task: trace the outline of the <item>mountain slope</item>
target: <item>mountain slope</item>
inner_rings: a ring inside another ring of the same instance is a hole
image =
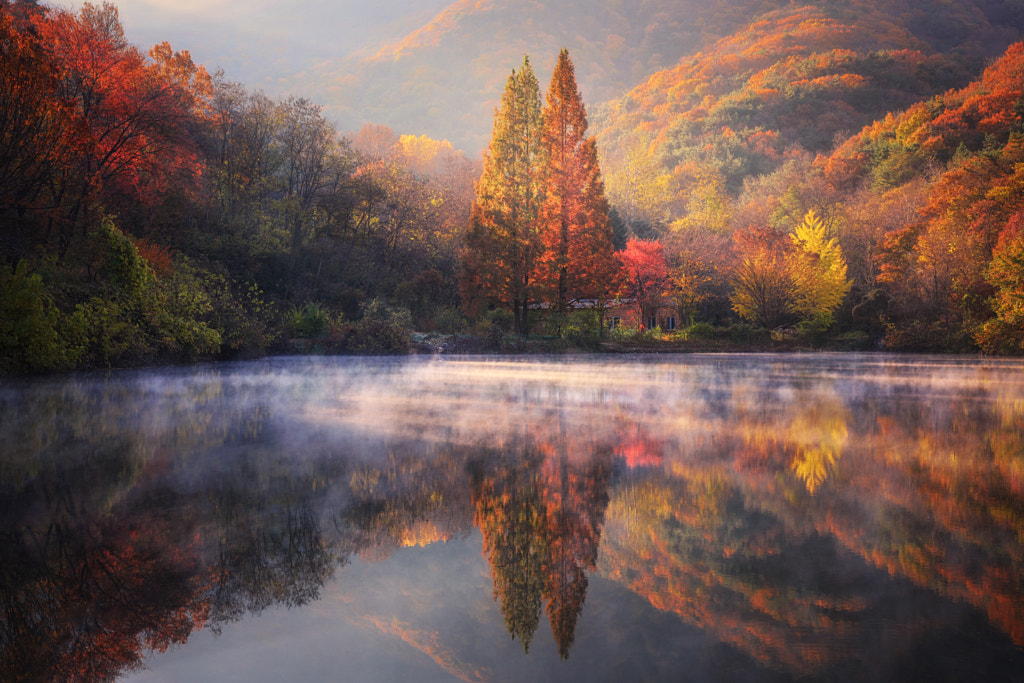
[[[594,103],[619,95],[642,78],[677,61],[709,41],[725,36],[747,23],[748,18],[787,4],[784,0],[738,0],[728,3],[693,0],[570,0],[558,3],[540,3],[527,0],[458,0],[417,32],[371,56],[332,61],[301,77],[320,92],[330,114],[340,122],[342,128],[354,129],[366,122],[387,123],[400,132],[414,132],[449,139],[472,154],[486,146],[495,106],[508,73],[529,54],[544,88],[561,46],[570,49],[585,102]]]
[[[620,95],[644,79],[744,28],[769,12],[797,6],[783,0],[569,0],[558,3],[523,0],[457,0],[423,27],[372,55],[332,60],[297,76],[299,90],[314,92],[344,129],[356,129],[366,122],[389,124],[397,130],[449,139],[472,154],[485,147],[495,106],[505,78],[526,54],[530,55],[543,83],[561,46],[570,50],[584,99],[591,106]],[[829,19],[853,26],[871,26],[860,33],[864,45],[917,49],[925,54],[948,53],[977,69],[985,58],[996,56],[1023,33],[1024,14],[1015,0],[812,0],[805,4],[819,7]]]

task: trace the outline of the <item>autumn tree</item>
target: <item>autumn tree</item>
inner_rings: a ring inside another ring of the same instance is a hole
[[[741,236],[738,245],[743,255],[734,275],[733,309],[743,318],[769,328],[796,320],[805,321],[819,329],[826,329],[832,324],[832,317],[850,289],[851,283],[846,277],[847,267],[837,240],[827,237],[824,225],[811,209],[787,241],[782,234],[767,230]]]
[[[789,273],[792,245],[787,243],[781,235],[769,229],[737,233],[737,246],[742,255],[733,273],[734,292],[730,298],[734,311],[744,319],[767,328],[773,328],[791,320],[794,285]]]
[[[619,294],[632,302],[636,312],[638,325],[642,324],[657,301],[664,293],[669,283],[669,272],[666,264],[663,245],[657,240],[642,240],[630,238],[625,249],[614,254],[622,266],[622,284]]]
[[[17,30],[12,12],[0,11],[0,222],[5,251],[23,252],[25,239],[19,219],[30,209],[45,211],[52,204],[46,192],[56,168],[70,152],[70,104],[58,96],[59,79],[51,62],[47,59],[45,47],[35,33]]]
[[[795,288],[793,306],[794,311],[805,320],[812,321],[825,330],[831,325],[834,313],[842,303],[852,284],[847,277],[847,265],[837,241],[827,237],[824,224],[811,209],[790,237],[798,251],[791,270]]]
[[[574,68],[567,50],[562,49],[555,67],[542,116],[543,167],[540,176],[543,198],[540,210],[540,229],[544,248],[540,276],[548,298],[557,310],[564,313],[572,303],[584,299],[604,299],[610,293],[617,267],[613,254],[612,233],[594,137],[586,137],[588,124],[585,110],[575,79]]]
[[[1001,234],[986,274],[988,281],[995,289],[991,302],[995,317],[983,324],[975,334],[975,338],[986,352],[1018,353],[1024,352],[1024,211],[1013,216]]]
[[[681,319],[685,325],[692,325],[702,307],[711,300],[717,283],[721,278],[710,263],[692,253],[681,253],[677,259],[677,263],[671,272],[669,289],[676,304]]]
[[[613,155],[604,144],[601,148],[608,157],[603,167],[611,169],[606,178],[606,187],[609,201],[613,204],[630,227],[642,225],[651,226],[664,223],[666,218],[665,208],[668,202],[668,177],[658,163],[654,145],[649,135],[633,134],[619,142]]]
[[[523,66],[508,77],[500,106],[496,111],[491,141],[484,158],[482,175],[477,184],[463,266],[462,290],[467,308],[478,308],[482,301],[491,301],[513,312],[516,334],[526,334],[529,329],[528,312],[534,289],[533,279],[539,247],[537,232],[539,193],[541,103],[538,84],[528,58],[524,58]]]
[[[164,43],[147,56],[126,41],[116,8],[108,3],[100,7],[86,3],[78,15],[62,10],[52,10],[36,20],[36,29],[46,44],[60,83],[60,98],[73,105],[75,131],[73,150],[52,182],[55,203],[65,208],[68,223],[82,225],[91,220],[98,199],[109,209],[122,198],[135,202],[151,203],[155,197],[193,182],[201,175],[201,163],[191,124],[202,119],[210,91],[207,71],[193,63],[187,52],[174,52]]]
[[[400,140],[391,127],[381,124],[367,123],[362,126],[353,139],[353,147],[372,161],[379,161],[387,159],[394,155],[396,146]]]

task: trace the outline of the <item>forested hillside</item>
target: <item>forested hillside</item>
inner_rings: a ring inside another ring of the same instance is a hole
[[[309,77],[308,84],[326,84],[326,109],[346,127],[355,130],[367,121],[385,123],[398,130],[414,129],[435,137],[446,137],[472,154],[486,147],[492,112],[509,69],[523,60],[523,55],[554,55],[564,46],[570,49],[578,65],[577,76],[586,102],[599,102],[622,93],[645,76],[674,64],[679,58],[743,26],[751,17],[787,4],[784,0],[734,0],[728,3],[708,3],[695,0],[642,0],[634,3],[617,0],[571,0],[564,2],[534,3],[521,0],[457,0],[422,29],[368,57],[355,57],[324,64]],[[543,64],[540,80],[549,79],[551,66]]]
[[[336,346],[360,353],[405,348],[409,328],[430,329],[459,322],[455,279],[461,235],[468,217],[475,168],[448,143],[372,127],[352,140],[341,136],[316,103],[297,96],[275,99],[208,72],[165,42],[145,53],[126,38],[113,5],[87,6],[78,14],[25,1],[0,6],[0,371],[35,371],[259,354],[290,337],[332,337]]]
[[[991,351],[1023,348],[1011,290],[1020,285],[1006,261],[1014,251],[1014,214],[1022,209],[1015,189],[1010,188],[1021,129],[1021,48],[1015,44],[977,79],[966,39],[949,52],[953,34],[935,28],[958,8],[964,21],[982,16],[950,5],[931,22],[911,22],[912,13],[885,13],[854,5],[844,14],[811,7],[794,7],[771,13],[670,70],[660,72],[618,100],[602,107],[597,118],[610,199],[632,234],[664,240],[675,271],[674,297],[711,318],[736,314],[768,327],[797,322],[813,328],[831,325],[796,312],[794,290],[808,287],[793,270],[794,233],[812,211],[822,218],[823,235],[840,247],[852,287],[839,313],[842,328],[868,334],[890,349],[972,349],[976,343]],[[1008,35],[1017,27],[968,24],[984,35]],[[760,288],[755,307],[738,292]]]
[[[1024,9],[1011,0],[809,2],[589,2],[533,4],[503,0],[455,3],[422,29],[327,83],[275,99],[194,63],[187,49],[162,43],[143,51],[124,34],[114,5],[88,6],[76,13],[26,0],[1,0],[0,25],[0,373],[234,357],[293,347],[372,353],[405,350],[411,332],[527,332],[532,317],[547,325],[536,330],[574,340],[601,337],[602,316],[572,316],[580,301],[633,307],[631,325],[675,329],[678,341],[720,335],[873,348],[1024,353],[1024,203],[1020,168],[1024,162]],[[528,162],[529,211],[509,219],[494,188],[516,195],[499,155],[502,85],[522,65],[537,69],[536,99],[553,68],[571,53],[573,74],[555,79],[547,96],[571,100],[572,154],[536,121],[528,127],[539,146]],[[345,104],[367,124],[344,136],[325,104],[343,92]],[[481,165],[456,148],[483,147],[490,136],[491,149]],[[550,305],[560,318],[544,321],[534,312]],[[511,262],[520,270],[514,294],[509,288]]]

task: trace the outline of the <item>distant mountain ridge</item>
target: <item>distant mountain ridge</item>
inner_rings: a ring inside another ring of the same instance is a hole
[[[543,84],[561,47],[569,48],[583,95],[590,108],[619,96],[662,71],[745,29],[770,12],[814,6],[831,19],[855,27],[863,25],[865,41],[890,49],[915,49],[926,55],[947,54],[974,72],[1024,34],[1024,7],[1014,0],[819,0],[796,4],[782,0],[569,0],[553,4],[521,0],[457,0],[422,27],[377,52],[328,61],[296,77],[295,90],[314,93],[343,130],[356,130],[365,122],[388,124],[401,133],[415,133],[448,140],[473,155],[487,145],[493,112],[507,75],[528,53]]]
[[[329,62],[301,77],[310,80],[300,88],[315,93],[343,129],[354,130],[367,122],[388,124],[397,130],[448,139],[472,155],[487,145],[494,109],[508,74],[529,54],[544,88],[560,48],[569,48],[584,98],[590,104],[616,97],[650,74],[670,66],[708,42],[726,36],[747,23],[747,18],[788,4],[783,0],[741,0],[730,4],[730,13],[714,12],[714,4],[693,0],[570,0],[558,3],[540,3],[523,0],[458,0],[417,31],[371,56],[352,57]]]

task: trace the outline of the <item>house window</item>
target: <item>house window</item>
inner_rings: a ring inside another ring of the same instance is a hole
[[[615,316],[610,319],[608,324],[610,329],[614,329],[618,328],[621,324],[621,319],[619,316]]]
[[[648,329],[652,330],[658,326],[657,324],[657,320],[656,316],[650,316],[648,319]]]
[[[674,316],[670,316],[665,319],[665,330],[672,331],[676,329],[676,319]]]

